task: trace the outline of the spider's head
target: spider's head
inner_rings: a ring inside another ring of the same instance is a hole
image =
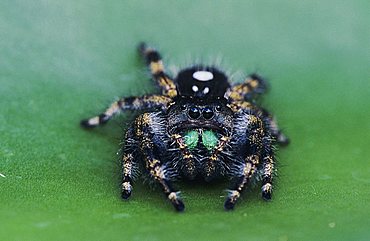
[[[231,131],[233,123],[233,113],[227,105],[227,100],[223,97],[219,97],[199,98],[192,96],[178,96],[174,104],[168,109],[168,117],[169,129],[171,133],[180,133],[196,129],[211,130],[225,135]]]
[[[210,67],[199,65],[181,70],[177,75],[176,80],[178,91],[181,96],[192,96],[200,98],[219,97],[223,97],[230,86],[228,82],[227,76],[221,71],[214,67]]]

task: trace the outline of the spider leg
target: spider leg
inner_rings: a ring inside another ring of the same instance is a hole
[[[275,117],[266,110],[262,108],[258,107],[247,101],[241,100],[237,101],[235,101],[231,102],[230,107],[235,113],[243,111],[252,111],[259,112],[261,116],[263,116],[265,122],[266,122],[271,134],[280,146],[284,146],[288,145],[290,141],[288,137],[282,132],[278,125]]]
[[[269,183],[272,188],[272,175],[268,176],[273,170],[273,164],[268,166],[272,168],[268,174],[267,166],[268,160],[273,160],[272,138],[270,136],[269,131],[264,129],[264,123],[262,119],[256,115],[245,113],[243,113],[236,124],[238,129],[237,131],[242,145],[244,144],[247,148],[241,154],[246,156],[243,164],[238,166],[236,172],[239,177],[234,186],[230,191],[224,205],[225,209],[229,210],[233,209],[235,204],[243,191],[255,175],[259,167],[260,161],[262,160],[266,169],[266,182],[264,182],[264,188],[266,188],[266,197],[272,193],[268,191]]]
[[[81,126],[85,128],[92,128],[104,124],[110,120],[114,116],[122,111],[129,110],[137,110],[154,109],[159,108],[166,109],[167,105],[171,100],[169,97],[157,95],[146,95],[148,96],[136,97],[124,97],[119,100],[114,102],[102,113],[96,116],[92,117],[88,119],[85,119],[80,122]]]
[[[124,149],[122,157],[122,183],[121,187],[122,189],[122,193],[121,194],[123,199],[128,199],[131,195],[132,188],[133,174],[134,169],[137,164],[134,159],[135,146],[134,142],[135,142],[133,129],[131,126],[127,131],[125,137],[125,142]]]
[[[182,161],[184,164],[182,168],[182,170],[186,173],[185,175],[190,179],[194,179],[197,174],[197,169],[194,157],[189,150],[187,145],[181,135],[177,134],[173,134],[171,137],[172,141],[173,139],[182,156]]]
[[[284,146],[288,145],[290,141],[288,137],[283,133],[282,132],[277,123],[277,121],[275,117],[266,110],[264,109],[262,109],[263,116],[265,117],[265,121],[268,123],[268,127],[272,135],[276,141],[280,146]]]
[[[246,100],[250,101],[258,95],[265,93],[267,90],[267,83],[263,78],[256,74],[252,74],[247,77],[247,78],[243,83],[234,85],[229,89],[226,95],[229,98],[236,101],[237,100]]]
[[[149,68],[150,71],[153,78],[157,83],[161,89],[162,90],[162,94],[167,96],[174,97],[177,95],[176,85],[175,85],[174,81],[170,78],[168,74],[165,73],[161,55],[160,54],[156,49],[149,47],[144,43],[141,43],[138,47],[139,54],[142,56],[146,63]]]
[[[272,185],[273,177],[274,165],[275,161],[274,160],[274,156],[271,154],[269,154],[264,157],[263,161],[262,188],[261,187],[262,198],[267,201],[271,199],[272,193]]]
[[[164,145],[165,139],[164,135],[165,131],[165,127],[164,124],[155,113],[144,113],[138,117],[135,121],[136,135],[139,142],[139,146],[141,153],[145,160],[146,168],[149,172],[150,176],[158,183],[161,185],[165,195],[173,205],[177,211],[183,211],[185,207],[180,197],[179,196],[179,192],[175,190],[172,186],[171,179],[174,175],[170,169],[166,164],[161,162],[160,153],[166,153],[166,146]]]
[[[274,140],[271,140],[271,138],[267,138],[263,139],[264,152],[263,155],[262,183],[262,198],[266,200],[270,200],[272,193],[272,183],[274,170],[275,158],[274,154],[272,141],[276,141],[279,145],[284,146],[289,144],[289,140],[281,131],[277,125],[275,118],[269,113],[265,110],[262,110],[265,122],[269,128],[271,135]]]
[[[221,136],[220,140],[219,140],[217,145],[214,149],[210,157],[206,160],[204,168],[205,174],[205,179],[208,180],[212,179],[216,170],[216,165],[217,161],[219,158],[220,153],[222,153],[229,142],[230,141],[230,137],[226,136]]]
[[[233,209],[235,204],[240,196],[242,192],[246,187],[249,182],[257,169],[257,165],[259,164],[259,156],[257,155],[250,155],[246,157],[245,162],[241,169],[240,168],[241,174],[241,176],[233,189],[229,190],[229,193],[224,205],[225,209],[229,210]]]

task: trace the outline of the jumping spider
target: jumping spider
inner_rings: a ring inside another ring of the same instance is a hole
[[[180,197],[180,192],[172,186],[172,182],[180,178],[192,179],[200,177],[208,181],[218,177],[229,177],[232,184],[224,205],[226,210],[232,210],[243,190],[253,181],[262,181],[262,186],[261,190],[263,199],[270,200],[272,193],[272,183],[275,170],[275,160],[274,147],[276,143],[282,145],[288,144],[288,138],[280,131],[274,118],[267,111],[256,104],[256,98],[266,91],[266,82],[256,74],[252,74],[240,84],[230,84],[228,76],[217,68],[212,66],[196,65],[180,70],[176,77],[172,78],[166,73],[159,52],[143,43],[138,48],[140,54],[146,62],[150,70],[152,77],[161,90],[162,94],[146,95],[139,97],[125,97],[113,103],[100,115],[81,121],[81,125],[86,128],[92,128],[103,124],[110,120],[114,115],[127,110],[141,110],[146,112],[139,115],[126,132],[122,158],[122,199],[128,199],[131,194],[133,181],[138,174],[137,169],[140,164],[144,164],[148,177],[161,186],[166,196],[173,205],[177,211],[183,211],[185,207]]]

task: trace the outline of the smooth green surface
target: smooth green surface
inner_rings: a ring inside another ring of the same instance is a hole
[[[0,180],[0,240],[286,240],[370,240],[370,138],[370,45],[370,2],[365,0],[349,1],[120,1],[69,0],[61,1],[31,1],[1,0],[0,5]],[[99,112],[117,96],[149,93],[155,90],[136,55],[135,46],[142,39],[152,43],[162,51],[168,63],[183,66],[198,58],[208,61],[223,55],[223,67],[231,72],[238,70],[248,73],[256,70],[271,81],[271,91],[264,99],[264,105],[278,117],[279,122],[292,141],[290,146],[279,151],[279,176],[272,203],[263,202],[257,189],[246,193],[233,212],[226,212],[222,209],[227,183],[197,184],[193,183],[181,184],[187,211],[178,215],[159,192],[151,190],[147,185],[136,184],[131,201],[123,202],[119,197],[119,163],[115,154],[119,146],[123,125],[133,118],[134,114],[126,114],[116,119],[103,128],[88,132],[78,128],[79,120]]]

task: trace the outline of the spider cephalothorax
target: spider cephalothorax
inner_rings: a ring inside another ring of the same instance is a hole
[[[266,83],[262,78],[255,74],[250,75],[243,83],[231,85],[227,76],[216,67],[197,65],[181,70],[174,79],[164,72],[164,68],[159,52],[142,43],[138,49],[149,67],[153,78],[157,83],[162,91],[161,95],[147,95],[139,97],[126,97],[115,102],[100,115],[82,121],[81,125],[86,128],[91,128],[105,123],[116,114],[125,110],[143,110],[126,132],[122,158],[122,196],[125,200],[131,195],[133,179],[138,175],[136,170],[141,162],[144,166],[144,170],[150,178],[159,184],[167,197],[178,211],[184,210],[184,205],[180,197],[180,193],[172,186],[172,182],[180,178],[188,179],[201,178],[210,181],[215,178],[224,177],[231,179],[231,185],[224,207],[228,210],[232,209],[243,190],[254,180],[260,180],[262,184],[262,197],[266,200],[271,199],[272,189],[272,182],[275,169],[274,143],[287,144],[288,140],[280,131],[274,118],[265,110],[255,104],[255,99],[266,90]]]

